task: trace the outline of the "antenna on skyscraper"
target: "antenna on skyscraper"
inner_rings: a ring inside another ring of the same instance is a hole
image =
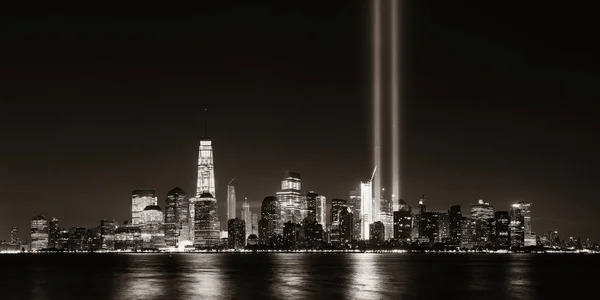
[[[204,137],[208,137],[207,134],[207,110],[205,107],[204,116]]]
[[[375,175],[376,174],[377,166],[375,166],[370,180],[372,182]]]
[[[228,184],[228,186],[231,185],[236,178],[238,176],[234,176],[232,180],[231,178],[231,180]]]

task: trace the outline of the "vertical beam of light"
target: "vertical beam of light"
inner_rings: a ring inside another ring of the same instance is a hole
[[[373,89],[372,101],[373,109],[373,135],[374,151],[373,156],[374,162],[374,167],[381,168],[381,91],[381,73],[381,52],[380,48],[381,40],[380,16],[381,5],[380,0],[373,0],[373,47],[372,47],[373,71],[372,79]],[[379,221],[381,185],[381,169],[376,173],[373,184],[374,196],[373,202],[372,221],[374,222]]]
[[[392,128],[391,132],[392,148],[392,181],[393,207],[394,211],[398,210],[399,202],[398,200],[402,198],[401,189],[400,169],[401,163],[400,159],[401,155],[400,142],[400,120],[401,115],[400,111],[400,104],[399,91],[400,87],[398,51],[400,50],[398,46],[399,41],[398,32],[398,0],[391,0],[391,69],[391,112]]]

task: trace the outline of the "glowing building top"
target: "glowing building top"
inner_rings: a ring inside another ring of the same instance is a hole
[[[200,198],[203,193],[210,193],[214,197],[216,197],[215,188],[215,183],[214,166],[213,155],[212,140],[208,137],[207,132],[207,126],[206,115],[205,117],[205,132],[204,136],[200,140],[198,160],[198,172],[197,183],[196,198]]]
[[[472,220],[485,221],[486,221],[494,219],[494,211],[493,206],[488,203],[487,203],[480,199],[477,204],[475,204],[471,205],[471,216]]]

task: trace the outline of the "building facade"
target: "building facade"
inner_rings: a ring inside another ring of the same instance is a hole
[[[247,236],[248,236],[253,233],[252,228],[252,214],[250,210],[250,206],[249,202],[247,198],[244,198],[244,202],[242,203],[241,218],[244,221],[245,225],[245,232]]]
[[[190,235],[191,227],[190,202],[188,195],[184,190],[178,187],[175,187],[167,193],[167,197],[165,201],[164,226],[165,234],[165,243],[167,247],[177,247],[191,244],[193,239]]]
[[[370,240],[370,225],[373,221],[372,217],[373,209],[373,198],[372,181],[365,182],[360,182],[361,202],[361,238],[363,240]]]
[[[265,245],[271,244],[273,240],[279,235],[283,234],[283,227],[281,215],[282,210],[280,205],[280,201],[275,197],[271,196],[264,197],[261,207],[261,219],[259,222],[259,240],[260,244]]]
[[[473,242],[480,247],[485,247],[491,244],[492,229],[493,231],[492,225],[494,218],[494,211],[493,206],[488,203],[486,203],[482,200],[478,200],[478,203],[471,205],[471,221],[473,222],[474,230]]]
[[[496,248],[503,249],[509,249],[511,244],[510,237],[510,216],[508,211],[498,211],[493,215],[495,215],[494,222],[494,232],[495,230],[494,239],[494,244]]]
[[[220,226],[217,209],[217,200],[209,193],[202,193],[198,199],[197,197],[194,205],[195,209],[194,230],[194,246],[199,248],[216,247],[220,242]]]
[[[131,218],[132,225],[137,225],[141,223],[141,214],[144,209],[148,206],[153,205],[157,205],[158,203],[156,195],[155,190],[151,189],[146,189],[144,190],[133,190],[132,193],[132,220]]]
[[[205,136],[200,139],[198,161],[198,172],[197,181],[196,198],[200,198],[203,193],[209,193],[212,197],[216,197],[214,166],[213,151],[212,140],[207,136],[205,131]]]
[[[236,218],[236,196],[235,187],[233,184],[233,180],[228,184],[227,189],[227,220],[234,219]]]
[[[243,249],[246,245],[246,226],[245,221],[238,218],[233,219],[228,219],[228,249]]]
[[[37,251],[48,248],[49,235],[48,232],[48,222],[44,215],[39,215],[34,217],[31,221],[30,244],[30,251]]]
[[[281,190],[275,194],[280,203],[282,222],[302,223],[301,203],[303,198],[301,192],[301,178],[299,173],[293,172],[287,172],[285,179],[281,183]]]

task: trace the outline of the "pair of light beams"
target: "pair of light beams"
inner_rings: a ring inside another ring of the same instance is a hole
[[[376,173],[373,182],[374,197],[373,210],[373,221],[379,221],[380,203],[381,196],[382,160],[381,152],[382,132],[382,61],[384,58],[382,54],[382,0],[373,0],[372,35],[372,63],[373,71],[372,79],[373,88],[372,93],[373,117],[373,145],[374,147],[373,158],[374,167],[379,169]],[[390,132],[391,136],[392,198],[394,211],[398,209],[398,200],[402,197],[400,171],[401,158],[400,137],[400,101],[399,50],[399,38],[398,21],[399,7],[398,0],[386,0],[390,2],[390,7],[389,11],[390,15],[390,68],[390,101],[391,107],[390,112],[391,128]]]

